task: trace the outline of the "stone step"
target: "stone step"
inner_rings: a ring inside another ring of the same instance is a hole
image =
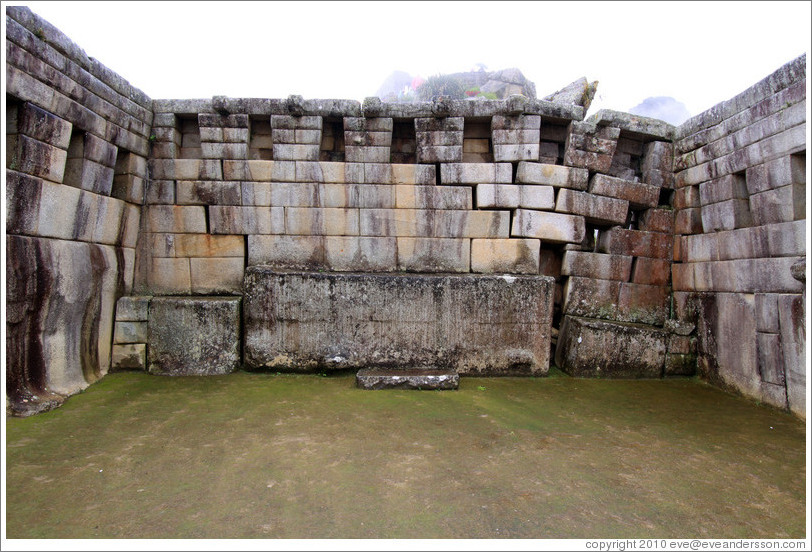
[[[399,369],[371,368],[358,370],[356,377],[356,383],[359,388],[370,390],[387,389],[445,390],[459,388],[459,374],[453,369]]]

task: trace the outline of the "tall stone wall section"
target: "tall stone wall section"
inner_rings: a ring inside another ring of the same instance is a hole
[[[676,128],[657,120],[604,110],[584,120],[584,106],[511,96],[505,100],[384,103],[373,97],[362,102],[335,100],[215,98],[195,100],[152,100],[91,58],[57,30],[25,8],[7,8],[7,80],[7,394],[12,411],[23,414],[47,408],[113,369],[142,369],[165,374],[161,359],[177,356],[156,333],[174,324],[159,313],[170,312],[179,320],[207,320],[206,329],[229,337],[228,371],[241,364],[240,308],[250,271],[462,275],[504,274],[549,276],[555,279],[550,322],[557,365],[572,375],[597,377],[661,377],[698,374],[715,383],[803,415],[804,365],[803,257],[805,253],[805,57],[795,60],[749,90]],[[179,332],[204,345],[212,340],[190,326]],[[205,314],[212,304],[225,313],[216,321]]]
[[[676,262],[673,267],[674,303],[678,317],[697,324],[699,372],[705,379],[805,416],[805,324],[804,303],[806,239],[806,59],[803,55],[737,96],[684,123],[677,131],[675,149]]]
[[[6,259],[7,336],[5,344],[8,404],[12,410],[22,414],[49,408],[103,376],[110,367],[115,300],[132,292],[140,215],[147,174],[152,107],[148,97],[82,51],[61,32],[25,8],[9,7],[6,11],[7,92],[6,97]]]

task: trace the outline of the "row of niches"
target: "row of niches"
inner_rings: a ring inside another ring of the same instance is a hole
[[[162,127],[154,129],[153,158],[199,159],[205,157],[200,142],[207,142],[206,136],[201,139],[201,126],[196,114],[176,114],[174,128]],[[493,134],[490,118],[465,118],[462,136],[462,163],[495,163]],[[320,128],[319,161],[343,162],[348,160],[346,154],[347,146],[359,145],[350,139],[358,134],[346,128],[342,117],[324,117]],[[391,131],[374,132],[380,134],[389,133],[383,140],[390,151],[388,162],[400,164],[418,163],[417,152],[418,141],[414,119],[393,119]],[[542,122],[534,143],[538,145],[539,157],[532,160],[548,164],[562,165],[568,132],[568,125]],[[247,139],[248,147],[247,160],[273,160],[273,134],[269,118],[265,116],[250,116]],[[366,142],[363,146],[373,145]]]

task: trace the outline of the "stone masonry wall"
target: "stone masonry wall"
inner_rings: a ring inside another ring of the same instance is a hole
[[[802,283],[795,279],[805,252],[805,57],[795,60],[747,91],[676,128],[661,121],[605,110],[584,120],[584,106],[511,96],[504,100],[393,103],[337,100],[215,98],[195,100],[152,100],[93,59],[52,26],[24,8],[7,8],[6,183],[7,212],[7,393],[11,410],[21,415],[50,407],[113,369],[148,369],[151,342],[161,322],[149,304],[194,304],[195,313],[231,295],[230,312],[238,312],[249,266],[281,272],[546,275],[555,279],[551,334],[559,367],[574,375],[609,377],[657,377],[698,373],[712,382],[803,415],[805,324]],[[646,355],[637,355],[642,341],[648,342]]]
[[[679,318],[696,323],[698,331],[699,372],[705,379],[805,416],[805,334],[804,293],[806,242],[806,56],[801,56],[737,96],[684,123],[677,131],[675,158],[676,255],[673,269],[675,310]]]
[[[61,32],[25,8],[9,7],[6,11],[7,92],[6,97],[6,273],[7,315],[6,364],[8,405],[14,412],[25,413],[50,408],[64,397],[82,389],[105,374],[110,366],[115,301],[132,292],[136,247],[147,172],[152,106],[149,98],[83,52]]]

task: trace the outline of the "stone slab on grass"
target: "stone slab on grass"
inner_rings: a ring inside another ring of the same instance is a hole
[[[359,388],[370,390],[393,389],[438,390],[448,390],[459,389],[459,374],[453,370],[431,369],[390,370],[376,368],[360,369],[356,375],[356,383]]]

